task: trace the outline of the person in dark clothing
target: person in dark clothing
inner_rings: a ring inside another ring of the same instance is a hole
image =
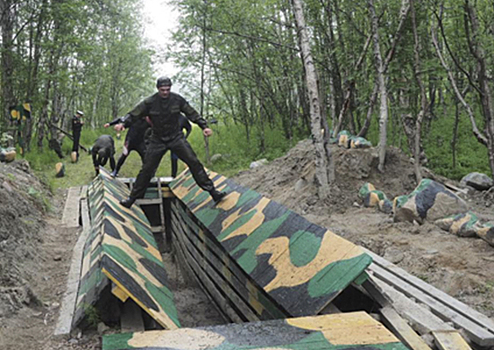
[[[183,97],[171,91],[172,81],[167,77],[161,77],[157,81],[158,92],[142,101],[129,113],[124,118],[124,125],[117,126],[121,130],[132,125],[137,120],[149,115],[152,125],[152,135],[145,159],[129,197],[119,202],[125,207],[130,208],[137,198],[142,198],[150,181],[166,151],[170,150],[187,164],[197,184],[204,190],[209,192],[215,202],[220,201],[226,194],[217,190],[190,145],[186,140],[180,128],[179,119],[181,112],[191,121],[199,125],[203,131],[204,137],[212,136],[212,130],[207,127],[207,123]]]
[[[76,152],[77,158],[79,157],[79,144],[82,126],[83,126],[84,122],[81,118],[85,115],[82,111],[78,110],[72,119],[73,146],[72,151],[72,152]]]
[[[118,160],[117,164],[114,170],[111,174],[112,178],[118,176],[118,173],[131,151],[136,151],[139,155],[141,157],[141,161],[144,162],[144,160],[146,149],[146,133],[150,126],[150,120],[147,116],[146,118],[139,119],[134,123],[130,127],[127,133],[124,144],[122,153]],[[122,123],[123,117],[118,117],[111,122],[104,124],[104,128]]]
[[[95,142],[91,150],[93,163],[96,175],[96,177],[99,173],[99,166],[105,166],[108,160],[110,160],[110,164],[112,171],[115,169],[115,161],[114,156],[115,152],[114,139],[109,135],[101,135]]]
[[[181,114],[179,120],[179,124],[180,130],[182,133],[184,129],[186,131],[185,136],[184,136],[186,140],[190,134],[192,130],[192,127],[189,121],[185,116]],[[172,152],[170,153],[171,157],[171,175],[174,179],[177,175],[178,169],[178,161],[179,157],[174,153]]]

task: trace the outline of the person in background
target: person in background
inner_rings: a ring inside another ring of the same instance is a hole
[[[72,152],[76,152],[77,158],[78,160],[79,154],[79,145],[81,132],[84,121],[81,119],[84,117],[84,113],[82,111],[78,110],[72,119],[72,129],[73,143]]]
[[[159,77],[156,85],[158,92],[140,102],[137,106],[124,117],[124,123],[116,125],[117,131],[122,131],[125,127],[129,127],[138,120],[149,116],[152,124],[152,135],[145,159],[129,197],[120,201],[121,205],[127,208],[131,207],[137,198],[142,198],[151,179],[154,175],[164,154],[169,150],[176,154],[179,158],[187,164],[197,184],[204,190],[209,192],[215,202],[222,200],[226,194],[217,190],[192,148],[185,138],[179,124],[179,119],[181,112],[191,121],[199,125],[203,131],[205,137],[211,136],[213,132],[207,125],[206,121],[189,104],[181,95],[171,92],[172,81],[167,77]]]
[[[179,126],[181,131],[185,130],[185,139],[187,139],[190,134],[192,130],[192,126],[189,121],[185,116],[181,114],[179,120]],[[171,177],[175,178],[177,176],[178,168],[178,161],[179,157],[174,153],[172,152],[170,153],[171,159]]]
[[[99,173],[99,166],[105,166],[108,160],[110,160],[110,165],[113,172],[115,169],[115,161],[114,156],[115,152],[114,139],[109,135],[101,135],[95,142],[91,150],[92,158],[96,177]]]
[[[128,129],[123,148],[121,156],[119,158],[115,168],[111,174],[112,177],[117,177],[119,171],[130,153],[130,152],[135,151],[138,153],[141,158],[141,160],[143,163],[146,151],[146,138],[147,132],[150,127],[150,119],[147,117],[138,120]],[[123,117],[119,117],[108,123],[104,124],[104,128],[122,123]]]

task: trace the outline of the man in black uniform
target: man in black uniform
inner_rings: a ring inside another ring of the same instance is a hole
[[[78,110],[72,119],[72,124],[73,142],[73,146],[72,151],[77,153],[77,159],[79,156],[79,145],[81,130],[84,123],[82,119],[84,115],[83,111]]]
[[[93,163],[96,175],[96,177],[99,173],[99,166],[105,166],[109,158],[112,171],[115,169],[115,162],[114,155],[115,151],[114,142],[113,138],[109,135],[101,135],[95,142],[91,150]]]
[[[116,177],[121,167],[124,163],[131,151],[136,151],[139,155],[141,157],[141,161],[144,162],[144,158],[146,150],[146,141],[145,143],[146,135],[145,137],[147,131],[150,126],[150,120],[147,116],[146,118],[141,118],[131,125],[127,133],[124,144],[122,154],[120,157],[114,170],[111,174],[112,177]],[[111,122],[104,124],[104,128],[122,123],[124,117],[118,117]]]
[[[192,130],[192,127],[189,121],[185,116],[181,114],[179,118],[179,128],[181,132],[186,131],[185,135],[185,139],[187,139],[190,134]],[[174,179],[177,175],[178,169],[178,161],[179,157],[174,153],[172,152],[170,153],[171,157],[171,175]]]
[[[137,198],[142,198],[151,179],[155,173],[164,154],[169,150],[176,154],[179,158],[187,164],[197,184],[204,190],[209,192],[215,202],[220,201],[226,194],[215,189],[213,181],[208,176],[189,143],[187,142],[179,125],[179,119],[181,111],[191,121],[199,125],[203,131],[204,137],[212,136],[212,130],[208,128],[205,120],[188,103],[182,96],[171,92],[172,81],[167,77],[162,77],[157,80],[158,92],[142,101],[128,114],[124,118],[124,125],[116,125],[117,131],[129,126],[139,119],[149,116],[152,124],[152,134],[143,165],[138,175],[130,196],[120,202],[125,207],[130,208]]]

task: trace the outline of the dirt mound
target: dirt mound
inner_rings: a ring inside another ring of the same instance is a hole
[[[378,158],[376,149],[344,149],[332,146],[335,165],[336,180],[331,190],[330,198],[323,200],[318,198],[314,178],[315,169],[313,148],[310,140],[305,140],[300,142],[284,156],[260,167],[239,173],[234,179],[237,183],[251,188],[299,213],[314,223],[328,228],[349,240],[371,250],[403,268],[409,272],[459,299],[489,316],[494,317],[494,248],[481,239],[456,237],[429,223],[420,226],[409,223],[394,223],[391,215],[381,213],[376,209],[363,207],[358,195],[359,188],[366,182],[372,183],[377,189],[383,191],[390,200],[399,195],[409,194],[416,186],[413,165],[409,158],[394,148],[388,149],[384,173],[377,171]],[[477,213],[482,220],[494,220],[494,213],[492,209],[494,198],[490,193],[472,193],[463,195],[473,212]],[[441,182],[455,182],[435,175],[427,169],[423,169],[423,176]]]
[[[16,161],[9,164],[0,163],[0,317],[10,315],[24,305],[36,301],[31,286],[32,276],[36,274],[42,261],[38,252],[38,246],[44,240],[40,233],[45,224],[42,218],[46,211],[50,196],[46,188],[30,171],[29,164],[25,161]]]

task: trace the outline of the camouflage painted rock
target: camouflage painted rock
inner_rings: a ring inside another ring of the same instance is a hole
[[[463,187],[468,186],[472,187],[477,190],[484,191],[482,190],[487,190],[493,186],[494,186],[494,182],[493,179],[486,175],[482,173],[474,172],[468,174],[461,179],[460,183]]]
[[[359,193],[359,197],[363,199],[364,206],[369,207],[378,207],[379,210],[385,213],[391,213],[393,210],[393,204],[386,196],[383,191],[376,190],[374,186],[370,183],[366,183],[360,188]]]
[[[339,147],[350,148],[350,139],[351,135],[348,131],[344,130],[339,132],[337,137],[338,141],[338,145]]]
[[[461,237],[473,237],[477,236],[477,232],[480,227],[479,220],[477,216],[473,213],[469,211],[470,212],[450,216],[442,219],[436,220],[435,224],[444,230]]]
[[[102,350],[144,349],[155,350],[283,350],[402,350],[407,349],[394,335],[381,324],[364,312],[355,312],[319,316],[266,321],[195,328],[186,328],[170,331],[153,331],[134,333],[108,335],[103,337]]]
[[[394,222],[407,221],[411,222],[415,221],[421,224],[426,220],[432,222],[453,215],[464,213],[468,212],[468,207],[465,201],[439,183],[429,179],[424,179],[408,197],[399,208],[398,206],[394,213]]]
[[[65,174],[65,165],[61,162],[60,162],[55,165],[56,175],[54,175],[58,178],[63,177]]]
[[[15,148],[0,148],[0,162],[12,162],[16,157],[16,152]]]
[[[477,231],[477,235],[492,246],[494,247],[494,222],[490,222],[483,224]]]
[[[350,148],[359,148],[357,149],[366,148],[371,148],[372,146],[371,142],[362,137],[361,137],[354,136],[350,137]]]

